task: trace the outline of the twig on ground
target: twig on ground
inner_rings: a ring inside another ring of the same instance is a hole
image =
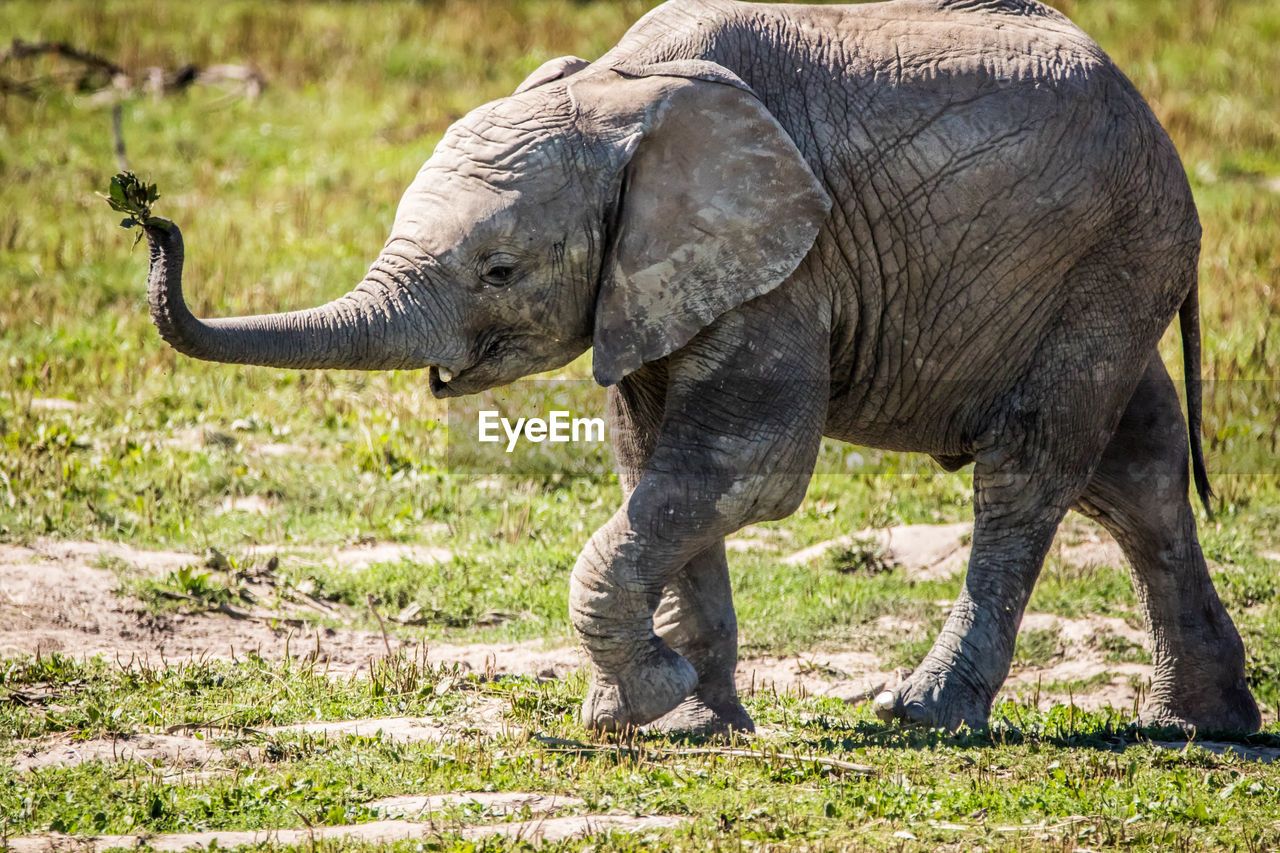
[[[308,627],[310,623],[304,618],[285,616],[266,611],[246,611],[222,601],[217,607],[217,611],[236,619],[257,621],[268,625],[281,624],[294,628],[303,628]]]
[[[0,94],[13,94],[31,100],[35,100],[38,96],[38,90],[34,87],[27,83],[6,77],[0,76]]]
[[[291,588],[286,591],[285,595],[325,615],[333,617],[341,617],[343,614],[335,607],[315,597],[300,591],[295,588]]]
[[[811,763],[834,770],[860,775],[874,775],[876,771],[873,767],[824,756],[735,748],[700,747],[667,749],[661,748],[644,748],[621,745],[595,745],[538,735],[534,738],[549,747],[551,752],[562,752],[623,753],[656,759],[667,757],[702,756],[716,756],[732,758],[750,758],[764,761],[779,760],[800,763]]]
[[[123,68],[105,57],[79,49],[65,42],[55,41],[26,42],[19,38],[14,38],[9,48],[0,53],[0,66],[14,59],[23,59],[43,55],[57,55],[75,61],[92,69],[101,71],[112,76],[125,73]]]
[[[373,594],[367,592],[366,599],[367,603],[378,623],[388,658],[394,654],[393,653],[390,645],[388,633],[383,619],[376,606]]]

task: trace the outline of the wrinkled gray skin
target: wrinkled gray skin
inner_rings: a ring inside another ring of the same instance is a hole
[[[430,368],[430,389],[438,396],[464,395],[563,365],[593,346],[595,375],[607,392],[625,502],[588,543],[572,574],[571,616],[594,667],[582,717],[597,729],[749,730],[752,725],[735,692],[736,630],[723,538],[743,525],[788,516],[802,500],[823,434],[868,446],[930,453],[947,468],[974,464],[976,523],[965,586],[932,650],[905,683],[875,700],[878,714],[937,726],[982,725],[1008,671],[1021,616],[1057,525],[1072,507],[1101,522],[1123,545],[1149,628],[1155,675],[1142,720],[1218,729],[1256,730],[1260,716],[1245,681],[1242,644],[1207,575],[1188,498],[1188,430],[1156,342],[1181,312],[1197,485],[1207,494],[1199,448],[1198,218],[1176,151],[1141,98],[1097,46],[1057,12],[1025,0],[906,0],[859,6],[764,6],[717,0],[676,0],[651,12],[596,63],[566,57],[543,66],[511,97],[480,107],[453,125],[403,197],[388,243],[363,282],[342,299],[310,311],[233,320],[195,321],[181,300],[181,235],[152,227],[151,315],[167,341],[196,358],[297,368]]]

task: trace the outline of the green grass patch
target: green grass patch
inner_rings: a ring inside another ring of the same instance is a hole
[[[1120,635],[1103,631],[1093,633],[1089,640],[1090,645],[1104,654],[1104,659],[1110,663],[1140,663],[1145,664],[1151,662],[1150,653],[1141,645]]]
[[[908,830],[918,845],[990,843],[994,826],[1061,825],[1053,839],[1141,848],[1227,844],[1243,830],[1269,839],[1280,814],[1280,789],[1273,768],[1193,750],[1181,754],[1142,745],[1169,732],[1133,728],[1120,714],[1059,707],[1045,713],[1011,701],[998,704],[991,732],[951,734],[879,724],[861,709],[834,700],[764,692],[748,699],[751,712],[773,731],[750,745],[757,757],[731,755],[713,746],[652,736],[594,744],[576,721],[577,678],[543,683],[527,678],[491,681],[428,668],[403,657],[381,662],[371,679],[331,679],[294,666],[247,660],[237,667],[207,662],[133,674],[99,661],[79,664],[51,657],[10,663],[3,673],[3,690],[40,686],[65,691],[56,698],[83,737],[136,726],[164,727],[223,718],[217,744],[228,750],[254,746],[262,758],[214,763],[199,774],[167,774],[143,762],[95,763],[16,774],[0,763],[0,810],[9,836],[48,831],[82,834],[188,831],[330,825],[373,820],[372,800],[396,794],[468,790],[544,791],[581,797],[586,813],[607,811],[688,816],[688,827],[659,835],[662,844],[692,843],[711,849],[734,849],[742,841],[836,849],[845,845],[899,850]],[[351,717],[397,711],[458,720],[478,693],[500,703],[510,724],[545,739],[498,735],[443,743],[399,744],[368,737],[319,738],[300,734],[254,734],[249,727],[302,719]],[[117,728],[85,723],[106,697],[131,710],[141,694],[152,707],[144,722],[122,710]],[[273,702],[237,708],[247,696],[270,691]],[[849,774],[838,762],[870,766],[870,775]],[[1280,735],[1251,737],[1255,744],[1280,743]],[[10,715],[40,717],[43,712],[29,706]],[[462,810],[456,820],[477,820]]]
[[[1079,695],[1110,683],[1114,677],[1113,673],[1103,671],[1081,679],[1054,680],[1046,682],[1038,682],[1035,689],[1037,693],[1042,692],[1050,694],[1065,694],[1071,696]]]
[[[354,716],[383,716],[437,714],[456,707],[458,691],[481,683],[482,675],[466,676],[450,667],[429,666],[416,657],[402,655],[376,661],[370,675],[334,678],[323,667],[272,663],[249,651],[234,661],[194,661],[168,666],[153,666],[135,661],[120,663],[97,658],[79,662],[56,653],[35,658],[10,658],[0,665],[0,731],[11,741],[0,752],[11,747],[13,740],[64,732],[82,738],[131,735],[141,731],[174,727],[236,731],[311,720],[345,719]],[[436,689],[443,682],[452,694]]]
[[[1062,656],[1063,650],[1059,629],[1023,629],[1018,635],[1014,653],[1014,665],[1033,666],[1045,666]]]

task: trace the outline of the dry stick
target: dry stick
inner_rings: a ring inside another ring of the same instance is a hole
[[[250,730],[249,727],[238,726],[226,729],[217,725],[237,713],[239,709],[233,709],[222,715],[205,721],[176,724],[164,727],[164,732],[170,734],[176,734],[183,731],[194,731],[203,729],[214,730],[212,729],[240,731]]]
[[[8,49],[0,53],[0,65],[12,59],[21,59],[44,54],[55,54],[97,69],[113,76],[124,73],[124,69],[117,64],[101,56],[81,50],[64,42],[28,42],[15,38]]]
[[[231,82],[239,85],[247,98],[255,99],[267,83],[260,73],[250,66],[219,64],[203,68],[191,63],[171,70],[152,68],[132,74],[116,63],[104,57],[75,47],[65,42],[27,42],[15,38],[9,47],[0,51],[0,69],[11,61],[46,55],[56,56],[77,63],[85,69],[79,81],[83,84],[89,72],[96,72],[110,79],[97,89],[100,93],[114,87],[124,94],[145,86],[158,94],[179,92],[196,83],[213,84]],[[39,97],[42,88],[49,83],[58,83],[58,77],[51,76],[42,80],[22,81],[0,74],[0,95],[11,94],[34,100]]]
[[[0,76],[0,94],[11,94],[25,98],[29,100],[34,100],[38,98],[39,94],[36,88],[27,83],[6,77]]]
[[[295,589],[287,590],[287,595],[291,598],[316,610],[328,616],[339,617],[342,615],[339,611],[330,605],[314,597]]]
[[[77,62],[90,69],[96,70],[113,78],[124,73],[124,68],[101,56],[80,50],[64,42],[26,42],[15,38],[7,49],[0,51],[0,67],[12,60],[19,60],[47,54],[54,55]],[[0,93],[14,94],[33,100],[39,96],[40,90],[29,81],[19,81],[6,76],[0,78]]]
[[[854,763],[838,759],[813,755],[807,756],[794,753],[772,752],[738,748],[687,748],[663,750],[659,749],[651,750],[619,745],[613,746],[599,746],[587,744],[576,744],[572,746],[558,744],[549,752],[621,752],[645,756],[651,755],[658,758],[665,756],[688,756],[711,755],[729,757],[754,758],[761,760],[778,759],[797,762],[812,762],[818,765],[860,775],[874,775],[876,771],[873,767]]]
[[[684,748],[675,750],[667,750],[668,754],[679,756],[704,755],[717,755],[756,758],[764,760],[777,759],[799,762],[812,762],[818,765],[861,775],[874,775],[875,769],[870,766],[822,756],[807,756],[794,753],[786,753],[780,752],[768,753],[756,750],[742,749]]]
[[[112,107],[112,120],[113,148],[117,166],[120,171],[131,171],[127,157],[123,129],[122,104],[117,101]]]
[[[374,597],[372,593],[367,593],[366,596],[367,603],[378,623],[387,653],[389,659],[393,654],[389,642],[388,633],[381,615],[375,605]]]

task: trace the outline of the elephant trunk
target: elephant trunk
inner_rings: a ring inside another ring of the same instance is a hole
[[[400,309],[386,299],[387,287],[371,275],[351,292],[327,304],[300,311],[235,318],[202,320],[192,316],[182,296],[183,240],[178,226],[170,222],[153,220],[145,229],[150,249],[148,296],[151,318],[165,341],[186,355],[210,361],[288,368],[315,369],[409,369],[427,366],[429,362],[417,356]]]

